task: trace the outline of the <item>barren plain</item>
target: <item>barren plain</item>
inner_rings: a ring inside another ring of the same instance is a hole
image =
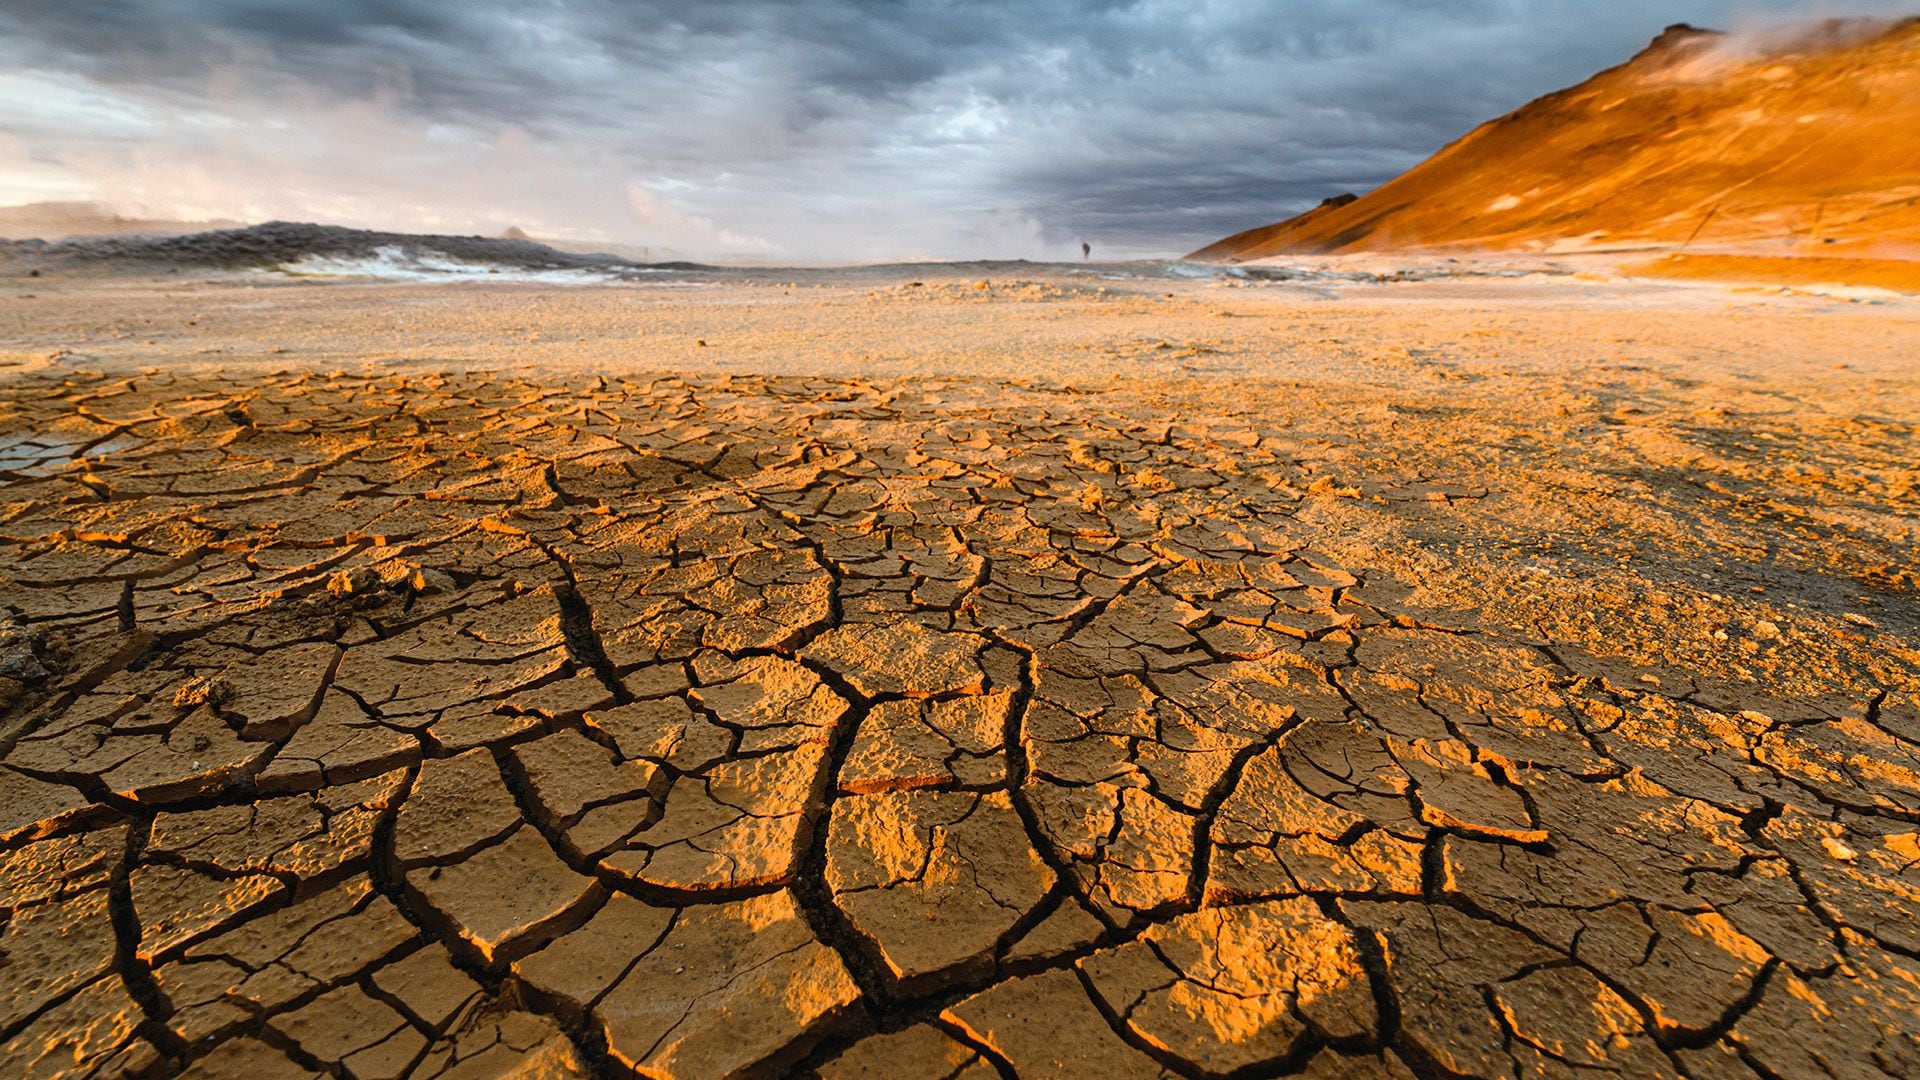
[[[658,286],[415,285],[103,276],[0,278],[0,1074],[262,1076],[1560,1076],[1920,1076],[1920,301],[1537,276],[1412,281],[1181,279],[1034,268],[804,273]]]

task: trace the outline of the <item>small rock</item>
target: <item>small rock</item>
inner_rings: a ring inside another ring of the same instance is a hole
[[[44,678],[49,674],[40,659],[46,644],[44,636],[36,632],[25,630],[11,619],[0,620],[0,676],[24,682],[29,682]]]
[[[370,568],[358,567],[351,570],[338,571],[329,577],[326,586],[327,592],[336,597],[347,597],[364,594],[377,588],[382,584],[379,575]]]
[[[1346,498],[1358,498],[1361,494],[1360,488],[1352,486],[1342,486],[1330,477],[1322,476],[1313,481],[1307,489],[1310,494],[1324,494]]]
[[[172,702],[178,708],[191,708],[205,705],[217,708],[232,698],[232,688],[222,676],[194,677],[177,690]]]
[[[1847,845],[1834,838],[1829,837],[1822,840],[1822,845],[1829,857],[1842,862],[1850,862],[1858,858],[1858,853]]]

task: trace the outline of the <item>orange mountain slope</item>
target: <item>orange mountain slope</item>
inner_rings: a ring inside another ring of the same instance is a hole
[[[1831,21],[1790,33],[1736,36],[1672,26],[1631,61],[1483,125],[1413,169],[1358,200],[1339,205],[1335,200],[1293,219],[1232,236],[1188,256],[1196,260],[1238,262],[1285,254],[1425,250],[1580,251],[1650,249],[1908,258],[1920,256],[1920,17],[1897,22]]]

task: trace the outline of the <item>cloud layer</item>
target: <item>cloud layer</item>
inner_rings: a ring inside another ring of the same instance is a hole
[[[300,218],[398,229],[496,232],[514,224],[532,233],[767,259],[1066,256],[1085,238],[1103,255],[1174,254],[1345,191],[1375,187],[1479,122],[1627,58],[1670,21],[1737,27],[1838,14],[1900,15],[1912,0],[1831,5],[1780,0],[1271,0],[835,0],[672,3],[655,0],[123,0],[24,0],[0,10],[0,203],[79,197],[185,217]]]

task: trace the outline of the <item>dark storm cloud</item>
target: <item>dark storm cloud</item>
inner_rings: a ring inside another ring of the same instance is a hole
[[[13,77],[16,101],[0,108],[0,133],[26,154],[29,183],[232,215],[289,214],[407,227],[423,216],[480,228],[506,222],[625,240],[791,256],[1044,254],[1089,237],[1104,249],[1177,251],[1302,208],[1327,195],[1376,186],[1479,122],[1627,58],[1669,21],[1721,23],[1836,13],[1823,5],[1790,2],[1501,0],[1095,0],[751,2],[212,0],[83,3],[19,0],[0,11],[0,78]],[[1901,5],[1864,0],[1848,13],[1891,14]]]

